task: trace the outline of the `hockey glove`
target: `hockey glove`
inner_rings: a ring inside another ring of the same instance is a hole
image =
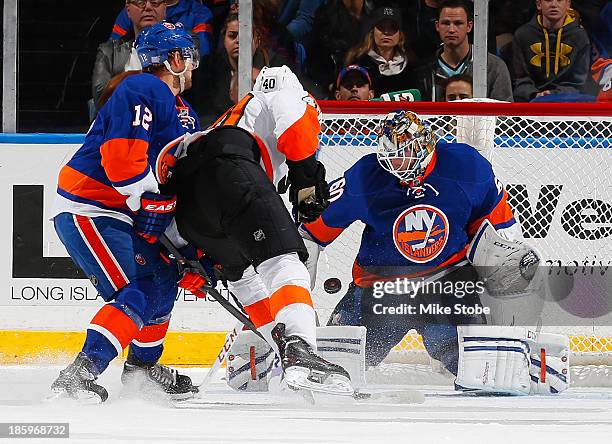
[[[288,174],[291,185],[289,191],[289,198],[293,206],[293,216],[297,223],[307,223],[315,221],[329,205],[329,193],[327,183],[325,179],[325,169],[322,163],[316,160],[314,155],[305,159],[296,162],[287,160],[287,164],[289,168]]]
[[[135,217],[134,222],[134,229],[136,234],[152,244],[156,242],[158,238],[165,230],[171,222],[175,212],[176,204],[176,196],[163,195],[151,192],[144,192],[141,196],[141,207]]]
[[[178,286],[189,291],[197,297],[202,298],[206,297],[206,292],[201,288],[205,286],[215,287],[217,282],[214,264],[211,259],[205,256],[201,250],[189,245],[180,249],[181,253],[190,260],[187,265],[182,265]],[[204,276],[195,262],[199,262],[206,274]]]
[[[183,271],[180,279],[178,283],[179,287],[189,291],[197,297],[199,298],[203,298],[207,295],[201,288],[208,284],[208,280],[199,273],[196,269],[192,268],[187,268],[183,270]]]

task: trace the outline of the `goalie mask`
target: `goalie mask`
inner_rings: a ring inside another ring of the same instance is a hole
[[[422,177],[426,168],[432,157],[435,148],[436,140],[435,135],[428,125],[424,122],[413,112],[401,110],[389,113],[380,125],[378,135],[377,159],[381,166],[403,182],[410,183]]]

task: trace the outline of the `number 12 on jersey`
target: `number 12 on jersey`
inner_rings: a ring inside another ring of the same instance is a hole
[[[145,105],[143,114],[141,111],[142,105],[135,105],[135,115],[133,123],[132,121],[132,126],[142,126],[145,130],[149,131],[149,124],[152,120],[152,113]],[[141,118],[141,113],[142,113],[142,117]]]

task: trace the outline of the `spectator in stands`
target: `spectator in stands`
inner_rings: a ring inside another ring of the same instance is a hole
[[[473,98],[473,94],[472,77],[465,74],[458,74],[447,79],[444,83],[444,91],[445,101],[453,101]]]
[[[601,10],[599,16],[594,21],[590,35],[590,38],[594,55],[594,59],[602,58],[607,59],[612,58],[612,2],[608,2]]]
[[[199,37],[199,45],[198,49],[201,57],[208,56],[212,51],[212,34],[213,30],[212,25],[213,15],[209,8],[205,6],[198,0],[165,0],[166,8],[166,20],[174,24],[182,26],[185,30]],[[110,38],[112,40],[117,40],[123,38],[132,29],[132,21],[127,12],[127,4],[132,3],[144,8],[146,0],[126,0],[126,8],[121,11],[116,19]],[[160,3],[159,0],[154,0],[153,3]]]
[[[131,26],[119,39],[106,41],[98,46],[92,77],[92,93],[96,112],[100,107],[100,95],[111,78],[122,72],[130,70],[141,70],[141,65],[137,54],[133,45],[135,38],[141,30],[154,24],[163,21],[166,15],[166,4],[164,0],[127,0],[123,11],[126,15]],[[90,111],[90,117],[93,118],[93,114]]]
[[[602,30],[600,28],[602,24],[601,21],[603,10],[609,9],[612,14],[612,3],[608,0],[573,0],[571,3],[571,7],[578,15],[581,24],[589,37],[592,47],[592,51],[597,49],[592,46],[597,46],[593,41],[594,36]],[[609,27],[606,31],[609,36],[612,31]],[[603,54],[596,54],[596,56],[603,56]],[[610,22],[609,19],[607,25],[610,26]]]
[[[400,28],[401,22],[401,13],[397,8],[383,7],[374,11],[370,20],[370,29],[363,39],[349,51],[345,59],[345,65],[358,64],[367,68],[372,77],[374,87],[379,95],[386,93],[403,90],[415,87],[416,81],[412,65],[414,58],[406,49],[406,40],[403,32]]]
[[[219,39],[220,31],[226,18],[230,11],[231,0],[202,0],[202,2],[211,12],[213,17],[211,22],[212,28],[212,43],[211,52],[214,52]]]
[[[312,30],[315,13],[318,8],[323,4],[324,0],[280,0],[281,7],[278,22],[280,25],[285,26],[287,30],[297,42],[304,43],[307,41]]]
[[[367,69],[358,65],[349,65],[341,70],[337,78],[336,84],[335,99],[345,101],[355,101],[368,100],[374,98],[374,91],[371,78]]]
[[[608,58],[608,59],[599,58],[592,66],[592,76],[599,89],[597,101],[602,102],[612,102],[612,59]]]
[[[350,48],[359,42],[362,37],[362,26],[368,14],[372,9],[369,3],[364,0],[330,0],[318,9],[315,15],[311,36],[311,40],[306,61],[306,72],[313,80],[329,93],[334,83],[335,75],[343,65],[346,55]]]
[[[581,93],[588,76],[590,65],[590,44],[586,31],[581,27],[577,13],[570,6],[570,0],[535,0],[538,12],[531,21],[520,27],[514,35],[513,48],[513,67],[515,75],[514,98],[518,101],[527,101],[551,94],[577,94]]]
[[[532,17],[536,10],[534,0],[494,0],[489,3],[490,13],[489,18],[492,22],[489,31],[493,31],[495,42],[496,54],[510,67],[512,63],[512,44],[514,32]]]
[[[232,104],[236,104],[239,100],[238,77],[238,71],[233,71],[230,82],[229,94],[230,100]],[[255,81],[261,70],[261,69],[257,67],[252,67],[252,85],[254,85]]]
[[[464,0],[445,0],[439,11],[439,16],[436,27],[443,43],[442,47],[436,52],[433,59],[418,69],[419,88],[424,100],[439,101],[444,101],[443,86],[444,80],[459,74],[464,74],[473,77],[473,57],[472,46],[468,40],[468,33],[472,31],[473,23],[471,5]],[[487,97],[503,101],[513,101],[512,86],[508,68],[500,58],[488,52],[487,61]]]
[[[403,18],[403,28],[411,48],[418,59],[430,59],[441,44],[441,41],[435,25],[438,18],[439,10],[442,0],[412,0],[404,3],[408,5],[402,6]]]
[[[203,89],[202,100],[196,103],[195,107],[203,126],[210,125],[233,104],[229,96],[229,92],[232,75],[238,68],[239,43],[238,38],[239,26],[237,13],[230,13],[227,17],[221,32],[222,45],[210,62],[210,79]],[[255,24],[253,31],[253,41],[252,45],[253,57],[253,67],[260,68],[267,66],[278,66],[287,65],[289,61],[261,43],[265,40],[264,31]]]
[[[260,47],[278,55],[285,59],[285,63],[298,77],[302,72],[305,59],[305,50],[303,45],[299,44],[289,32],[284,25],[280,24],[278,19],[281,8],[280,0],[253,0],[252,7],[253,24],[259,31],[261,42]],[[231,12],[238,13],[239,0],[232,0]]]

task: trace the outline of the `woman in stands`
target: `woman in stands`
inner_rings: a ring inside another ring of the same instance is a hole
[[[358,64],[367,68],[373,79],[374,87],[378,95],[413,88],[416,83],[414,79],[411,51],[406,48],[406,41],[404,32],[400,29],[401,15],[399,9],[389,8],[380,8],[373,12],[370,29],[361,42],[353,47],[348,53],[345,60],[345,65]]]

